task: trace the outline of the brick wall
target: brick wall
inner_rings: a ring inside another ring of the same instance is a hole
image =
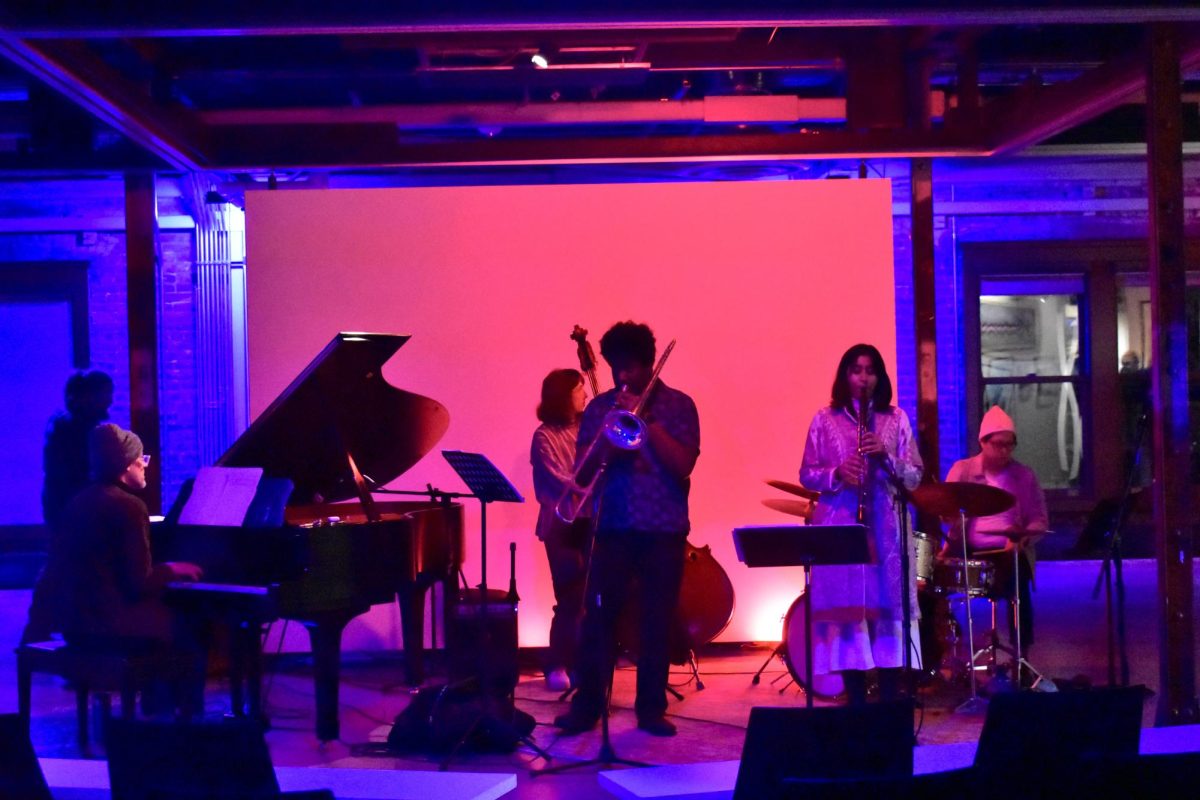
[[[126,254],[123,227],[124,202],[123,183],[118,179],[0,183],[0,211],[5,226],[0,231],[0,261],[71,261],[88,263],[88,299],[90,366],[112,375],[115,386],[111,421],[128,428],[130,421],[128,332],[126,300]],[[164,503],[171,502],[180,483],[197,469],[194,354],[195,341],[192,299],[193,236],[190,231],[163,231],[160,236],[160,394],[162,453],[156,454],[163,478]],[[47,418],[56,410],[50,407],[44,411]]]

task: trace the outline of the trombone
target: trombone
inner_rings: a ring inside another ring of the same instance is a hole
[[[642,416],[653,390],[656,386],[662,369],[676,344],[676,340],[671,340],[660,357],[645,387],[632,410],[612,409],[604,417],[600,430],[589,446],[582,458],[577,459],[576,471],[555,506],[556,514],[564,523],[573,524],[591,500],[596,484],[604,472],[615,449],[625,451],[636,451],[644,445],[646,437],[646,425]]]

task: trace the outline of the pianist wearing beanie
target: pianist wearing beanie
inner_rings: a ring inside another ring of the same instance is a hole
[[[62,609],[63,632],[68,641],[169,643],[174,637],[172,613],[160,598],[164,585],[170,581],[199,579],[201,572],[197,565],[181,562],[152,565],[149,538],[149,518],[147,506],[137,494],[145,488],[148,459],[138,435],[107,422],[92,429],[89,450],[93,483],[76,495],[64,512],[63,543],[59,555],[63,578]]]

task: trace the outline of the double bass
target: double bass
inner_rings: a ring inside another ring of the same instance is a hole
[[[697,648],[718,636],[728,625],[732,617],[735,602],[733,585],[728,575],[713,555],[710,546],[697,547],[686,541],[679,599],[671,625],[669,650],[671,663],[685,665],[691,662]],[[576,325],[569,337],[576,342],[581,371],[586,376],[594,398],[599,393],[594,350],[587,338],[588,330]],[[635,600],[627,604],[618,623],[618,640],[625,651],[636,652],[638,608]]]

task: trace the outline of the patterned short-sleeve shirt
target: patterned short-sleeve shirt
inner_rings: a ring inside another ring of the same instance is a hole
[[[659,462],[650,445],[633,452],[614,451],[596,496],[599,507],[598,530],[668,531],[677,532],[690,530],[688,499],[691,479],[678,479]],[[660,382],[654,390],[644,415],[648,420],[661,424],[670,436],[683,445],[698,450],[700,438],[698,414],[693,400],[687,395]],[[604,418],[613,407],[618,392],[611,390],[596,397],[587,407],[581,423],[578,444],[578,458],[582,458],[599,432]]]

